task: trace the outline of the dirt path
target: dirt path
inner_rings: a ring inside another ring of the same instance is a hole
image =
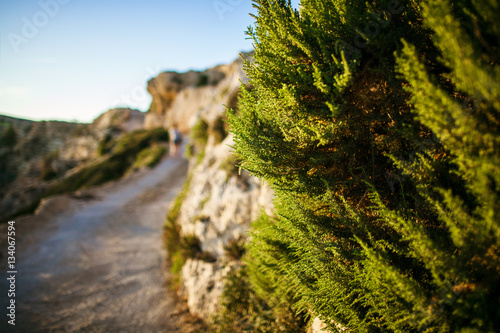
[[[156,169],[134,175],[122,181],[86,192],[79,198],[63,197],[52,200],[36,215],[16,221],[17,270],[16,293],[16,326],[14,330],[8,325],[4,310],[0,319],[0,332],[190,332],[198,326],[176,303],[175,298],[165,285],[165,258],[161,237],[165,214],[169,204],[181,187],[185,178],[187,164],[185,160],[170,160],[166,159]],[[8,286],[5,277],[6,268],[2,268],[1,295],[1,308],[5,309]],[[3,238],[6,231],[1,229]],[[4,253],[2,264],[6,261]]]

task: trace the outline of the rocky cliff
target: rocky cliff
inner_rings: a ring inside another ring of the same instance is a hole
[[[4,116],[0,115],[0,138],[10,138],[0,142],[0,169],[1,173],[0,200],[0,220],[4,220],[13,214],[32,211],[36,207],[32,207],[51,185],[56,182],[77,166],[96,158],[98,145],[106,135],[115,136],[144,127],[144,113],[129,109],[112,109],[98,117],[92,124],[83,124],[55,121],[44,121],[38,122]]]
[[[97,157],[98,153],[97,149],[100,142],[107,136],[111,136],[115,137],[121,134],[130,132],[144,128],[145,117],[145,113],[133,109],[125,108],[116,108],[103,113],[90,124],[83,124],[74,135],[61,150],[61,155],[62,159],[68,160],[85,161]]]
[[[18,209],[30,203],[32,198],[41,194],[47,188],[41,179],[43,158],[49,154],[60,149],[77,130],[87,126],[73,123],[50,121],[37,122],[9,117],[0,115],[0,136],[5,137],[10,135],[11,139],[7,141],[3,139],[0,145],[0,167],[1,171],[0,202],[0,218],[4,219]],[[70,163],[58,163],[57,170],[63,170],[71,167]]]
[[[217,117],[221,117],[227,105],[235,102],[237,92],[241,83],[248,83],[242,67],[242,61],[239,59],[230,64],[220,65],[202,72],[189,71],[185,73],[167,72],[162,73],[148,82],[147,88],[153,99],[149,111],[146,115],[145,128],[154,128],[160,124],[167,127],[177,124],[182,132],[188,132],[195,124],[200,116],[209,123],[215,121]]]
[[[208,321],[217,311],[224,284],[223,278],[230,268],[239,264],[231,250],[235,246],[239,246],[249,235],[250,223],[256,219],[263,209],[271,215],[273,192],[259,180],[250,176],[244,170],[240,175],[234,165],[235,161],[232,157],[229,147],[232,143],[232,136],[228,136],[224,141],[218,144],[209,143],[205,149],[205,154],[197,166],[193,160],[191,172],[192,177],[186,198],[182,206],[178,222],[181,226],[182,234],[194,236],[199,240],[202,251],[209,257],[216,260],[194,259],[188,260],[182,269],[182,293],[187,299],[188,305],[192,313]]]
[[[207,321],[217,312],[224,284],[224,277],[231,268],[240,264],[231,254],[231,247],[240,245],[248,235],[250,223],[258,217],[263,209],[271,215],[273,192],[259,180],[250,176],[245,170],[240,174],[230,148],[233,143],[231,134],[221,133],[220,124],[227,107],[236,108],[238,92],[242,83],[246,85],[248,81],[243,70],[242,60],[238,59],[231,64],[223,65],[201,72],[174,73],[170,72],[162,73],[148,82],[148,90],[153,98],[150,110],[146,116],[146,127],[155,127],[159,123],[167,127],[177,124],[184,133],[206,131],[206,133],[191,133],[192,136],[202,136],[207,140],[200,144],[195,144],[198,153],[190,161],[190,179],[189,186],[177,220],[182,237],[190,236],[198,240],[201,250],[204,254],[203,258],[188,259],[182,268],[181,294],[186,298],[191,312]],[[205,127],[196,124],[205,123]]]

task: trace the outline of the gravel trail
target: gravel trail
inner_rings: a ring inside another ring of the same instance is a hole
[[[188,332],[197,330],[199,323],[187,313],[184,307],[176,302],[175,295],[165,286],[165,253],[162,242],[162,227],[168,206],[180,189],[185,179],[188,163],[182,159],[164,159],[154,170],[144,170],[121,181],[83,192],[78,196],[64,196],[49,200],[37,215],[16,220],[16,268],[18,272],[16,279],[16,327],[7,324],[6,310],[1,311],[0,332]],[[8,302],[6,295],[9,288],[6,278],[6,245],[2,242],[2,257],[1,306],[4,310]],[[3,240],[7,232],[4,224],[0,230]]]

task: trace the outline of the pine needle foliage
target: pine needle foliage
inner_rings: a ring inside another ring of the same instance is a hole
[[[213,332],[246,332],[293,333],[304,331],[307,326],[304,316],[291,309],[293,302],[293,294],[289,285],[276,278],[273,272],[277,267],[279,254],[287,252],[275,253],[271,251],[262,251],[262,246],[267,246],[267,242],[272,238],[274,225],[271,218],[263,212],[259,218],[252,223],[253,230],[252,241],[246,245],[247,251],[238,265],[231,270],[226,276],[220,309],[212,323]]]
[[[266,237],[258,238],[251,252],[255,258],[253,270],[264,270],[268,279],[292,292],[296,310],[323,319],[331,331],[371,332],[500,332],[500,250],[500,178],[500,70],[499,66],[500,10],[498,1],[394,0],[372,2],[339,0],[302,0],[300,13],[284,0],[254,0],[256,24],[247,31],[255,46],[254,62],[244,62],[253,89],[242,86],[238,113],[228,111],[228,118],[235,140],[234,148],[243,168],[268,181],[276,193],[275,206],[278,217]],[[264,292],[270,282],[251,280],[256,292]]]

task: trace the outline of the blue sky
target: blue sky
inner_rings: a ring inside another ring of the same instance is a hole
[[[244,33],[253,20],[248,13],[255,12],[249,0],[89,0],[16,0],[18,1],[0,1],[0,114],[36,120],[61,120],[89,122],[108,109],[119,106],[131,107],[146,111],[151,100],[146,90],[146,80],[165,70],[185,71],[190,69],[201,70],[236,59],[239,52],[252,50],[251,41],[247,39]],[[293,0],[295,7],[300,0]]]

